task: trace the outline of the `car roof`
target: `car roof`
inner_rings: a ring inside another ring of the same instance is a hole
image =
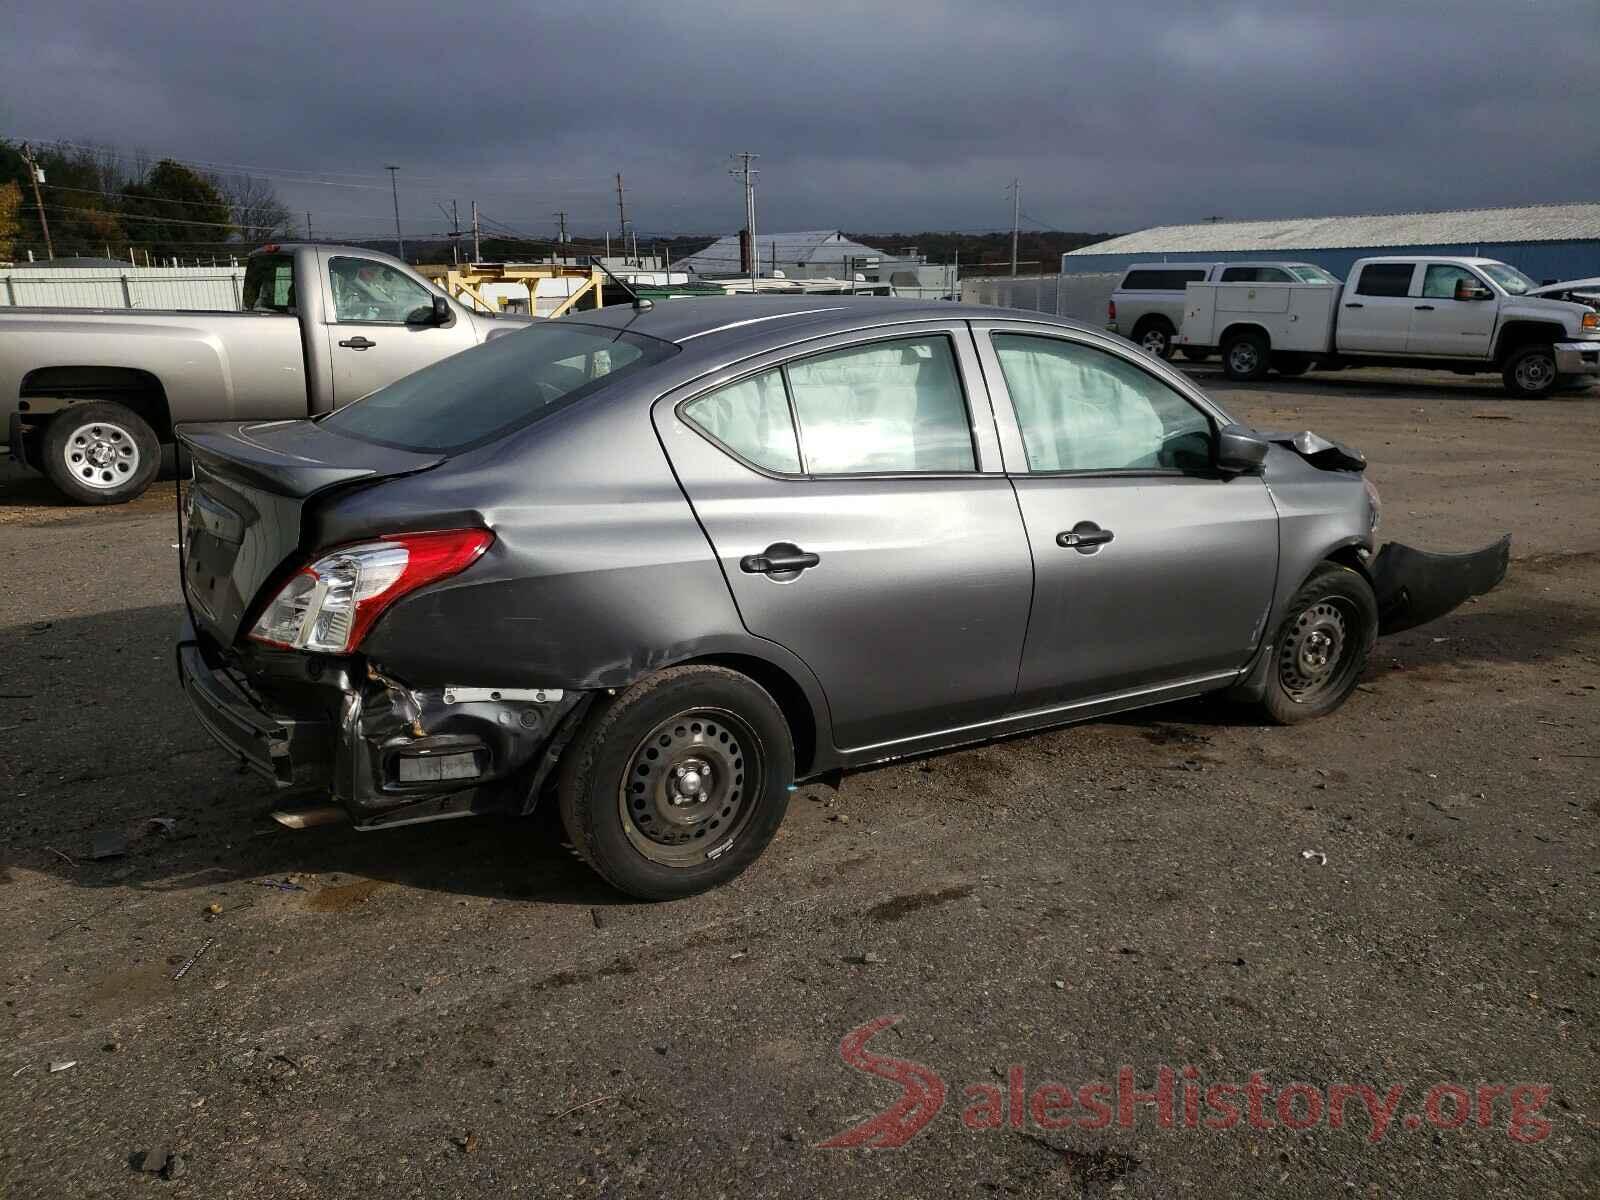
[[[1589,277],[1580,279],[1560,281],[1533,289],[1529,293],[1534,295],[1567,290],[1589,290],[1600,289],[1600,277]]]
[[[1360,261],[1377,264],[1441,264],[1494,265],[1503,265],[1499,259],[1459,255],[1393,255],[1370,257]]]
[[[758,342],[774,347],[831,334],[894,324],[941,321],[992,320],[1049,324],[1069,329],[1099,333],[1093,326],[1030,310],[984,306],[906,298],[862,297],[824,295],[777,296],[755,295],[699,299],[684,298],[659,301],[643,311],[627,303],[567,315],[560,320],[627,330],[702,351],[720,352],[737,343],[751,343],[750,352],[759,352]]]

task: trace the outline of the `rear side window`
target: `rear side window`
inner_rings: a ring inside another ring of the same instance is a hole
[[[1204,281],[1207,273],[1203,268],[1188,269],[1139,269],[1128,272],[1124,279],[1120,290],[1127,291],[1149,290],[1154,291],[1183,291],[1187,283]]]
[[[430,365],[322,418],[326,426],[342,434],[406,450],[454,452],[491,441],[625,377],[640,372],[678,353],[680,347],[654,338],[561,320],[548,320]]]
[[[1293,278],[1287,270],[1274,267],[1234,267],[1225,269],[1220,277],[1220,282],[1294,282]]]
[[[1410,263],[1376,263],[1363,267],[1356,289],[1357,294],[1380,297],[1402,297],[1407,296],[1415,265]]]
[[[968,412],[949,338],[936,335],[885,341],[800,359],[699,397],[681,408],[684,418],[742,460],[770,471],[818,476],[868,474],[959,473],[977,469]]]
[[[684,407],[683,414],[689,421],[736,455],[761,468],[780,473],[798,474],[801,470],[797,441],[781,371],[774,369],[722,388],[692,401]]]
[[[242,310],[247,311],[290,313],[296,309],[292,255],[252,255],[248,260],[242,291]]]

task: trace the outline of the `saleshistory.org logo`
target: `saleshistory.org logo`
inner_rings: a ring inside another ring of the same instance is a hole
[[[1539,1144],[1550,1135],[1552,1124],[1540,1115],[1554,1088],[1547,1083],[1435,1083],[1422,1094],[1421,1113],[1401,1111],[1408,1085],[1397,1083],[1381,1089],[1366,1083],[1321,1086],[1295,1081],[1276,1089],[1257,1071],[1245,1082],[1206,1080],[1196,1066],[1158,1066],[1147,1089],[1137,1089],[1138,1072],[1131,1066],[1120,1066],[1114,1083],[1097,1079],[1074,1088],[1054,1081],[1027,1088],[1024,1066],[1010,1065],[1005,1086],[978,1082],[963,1088],[962,1124],[971,1130],[1034,1128],[1040,1130],[1133,1128],[1139,1116],[1153,1117],[1159,1128],[1226,1132],[1240,1127],[1267,1132],[1280,1126],[1297,1132],[1322,1125],[1340,1131],[1348,1121],[1366,1124],[1368,1144],[1378,1144],[1393,1128],[1450,1130],[1503,1128],[1507,1137],[1521,1144]],[[821,1148],[899,1148],[920,1134],[944,1109],[949,1091],[943,1078],[930,1066],[873,1052],[867,1043],[903,1018],[899,1013],[873,1019],[847,1032],[838,1049],[847,1066],[900,1086],[900,1098],[870,1118],[818,1144]]]

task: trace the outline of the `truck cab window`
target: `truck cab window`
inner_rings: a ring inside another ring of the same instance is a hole
[[[333,294],[336,319],[340,322],[404,324],[407,316],[417,309],[431,306],[434,294],[401,272],[385,264],[365,259],[335,257],[329,263],[329,281]]]
[[[1408,295],[1410,283],[1415,267],[1415,263],[1370,263],[1362,271],[1355,291],[1360,295],[1379,297],[1404,297]]]
[[[1421,294],[1423,298],[1444,299],[1454,299],[1457,282],[1465,281],[1471,287],[1482,287],[1482,280],[1473,272],[1463,267],[1447,264],[1434,264],[1427,267]]]
[[[252,255],[248,261],[242,291],[241,306],[244,311],[283,313],[293,313],[296,307],[292,257],[288,255]]]

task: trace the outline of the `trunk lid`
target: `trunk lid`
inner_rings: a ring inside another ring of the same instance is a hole
[[[194,623],[225,647],[237,638],[264,585],[277,580],[286,567],[301,557],[304,508],[316,497],[342,486],[429,469],[443,460],[444,455],[400,450],[338,435],[309,420],[260,423],[223,422],[183,425],[176,436],[193,463],[193,476],[179,485],[180,573],[186,601]]]

